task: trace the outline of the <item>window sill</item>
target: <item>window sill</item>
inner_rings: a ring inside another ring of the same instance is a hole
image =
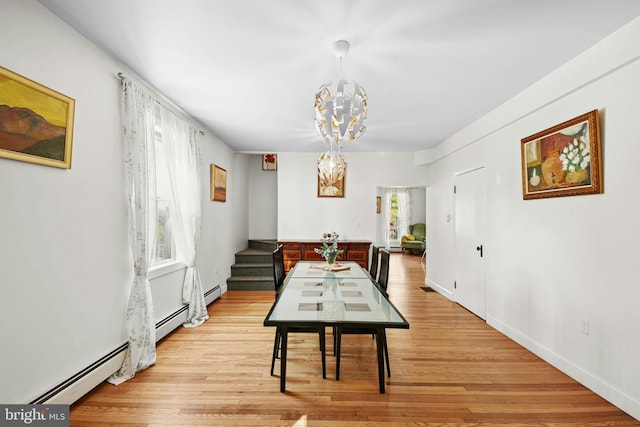
[[[185,269],[187,265],[180,261],[172,261],[166,263],[160,264],[150,269],[148,275],[148,279],[150,280],[172,273],[181,269]]]

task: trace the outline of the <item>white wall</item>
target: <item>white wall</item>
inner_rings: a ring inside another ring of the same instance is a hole
[[[445,294],[454,296],[453,222],[447,222],[447,215],[453,214],[453,178],[455,173],[480,165],[486,166],[487,176],[486,279],[487,322],[572,376],[640,420],[640,368],[637,361],[640,350],[640,291],[636,269],[640,228],[637,224],[640,193],[634,189],[640,156],[640,78],[640,18],[632,23],[459,133],[450,138],[430,153],[419,153],[422,158],[438,159],[432,166],[427,202],[427,221],[429,232],[427,243],[427,282]],[[587,112],[600,109],[605,194],[523,201],[520,162],[520,139]],[[589,336],[579,332],[582,319],[590,321]]]
[[[250,154],[245,154],[248,158],[248,162],[249,190],[246,196],[249,204],[248,212],[249,218],[249,239],[276,239],[277,235],[277,186],[278,170],[262,170],[262,155]]]
[[[326,198],[317,196],[317,161],[323,147],[319,142],[318,153],[278,153],[278,239],[284,240],[307,239],[319,239],[324,232],[333,231],[337,232],[342,240],[376,240],[376,201],[377,187],[386,186],[427,186],[427,166],[415,166],[413,153],[350,153],[347,147],[343,152],[347,165],[344,198]],[[366,144],[366,135],[359,143]]]
[[[102,52],[33,0],[0,0],[0,41],[0,65],[76,100],[72,168],[66,170],[0,158],[0,285],[0,336],[3,342],[0,357],[0,403],[28,403],[127,342],[124,317],[132,278],[132,268],[127,239],[127,208],[124,186],[123,155],[119,113],[120,87],[116,74],[121,71],[131,75],[125,67]],[[240,172],[236,173],[234,153],[225,145],[209,134],[200,137],[204,169],[203,235],[197,260],[205,291],[225,281],[229,274],[234,252],[246,229],[246,219],[233,214],[234,209],[247,210],[238,194],[235,178],[246,175],[246,166],[239,164]],[[181,307],[182,270],[151,281],[157,320]],[[228,169],[230,185],[227,204],[208,201],[209,183],[207,167],[212,161]],[[244,224],[234,224],[239,218]]]

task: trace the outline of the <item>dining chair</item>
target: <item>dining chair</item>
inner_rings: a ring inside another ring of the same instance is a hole
[[[379,256],[379,251],[380,247],[373,245],[372,248],[371,262],[370,264],[369,273],[371,277],[374,281],[377,281],[378,276]]]
[[[375,339],[377,330],[374,328],[360,328],[344,326],[338,326],[334,328],[334,353],[336,357],[336,380],[339,380],[340,372],[340,356],[342,335],[350,334],[354,335],[371,334]],[[380,260],[380,267],[378,279],[374,280],[374,284],[378,287],[383,294],[388,297],[387,288],[389,272],[390,256],[390,252],[384,248],[379,248]],[[383,336],[383,349],[387,371],[387,376],[391,376],[389,361],[386,333]]]
[[[389,273],[390,256],[390,252],[384,248],[379,249],[380,257],[380,269],[379,274],[376,280],[374,279],[378,286],[383,292],[388,297],[387,289]]]
[[[275,287],[276,299],[280,291],[282,285],[286,276],[284,264],[283,247],[281,243],[273,252],[272,256],[273,264],[274,281]]]
[[[277,300],[279,296],[286,276],[284,266],[283,249],[283,245],[279,245],[273,252],[273,262],[274,276],[276,299]],[[323,378],[326,378],[325,331],[325,327],[288,327],[288,333],[319,333],[319,345],[322,356],[322,372]],[[282,339],[282,333],[281,328],[277,327],[276,329],[274,343],[271,366],[271,376],[274,373],[275,361],[279,356]]]

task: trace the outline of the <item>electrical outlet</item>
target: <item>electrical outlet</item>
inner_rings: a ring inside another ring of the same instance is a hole
[[[585,318],[583,318],[581,319],[580,328],[580,332],[583,334],[588,336],[589,334],[589,320]]]

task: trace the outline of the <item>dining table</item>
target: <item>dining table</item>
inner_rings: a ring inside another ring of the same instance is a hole
[[[324,327],[363,328],[375,330],[379,385],[380,393],[385,393],[384,367],[385,369],[384,346],[386,342],[386,328],[409,329],[409,323],[370,276],[368,272],[355,262],[340,262],[331,266],[321,261],[299,261],[290,271],[273,304],[264,321],[264,326],[279,328],[281,336],[280,363],[280,391],[284,392],[286,388],[286,373],[288,328],[307,327]]]

